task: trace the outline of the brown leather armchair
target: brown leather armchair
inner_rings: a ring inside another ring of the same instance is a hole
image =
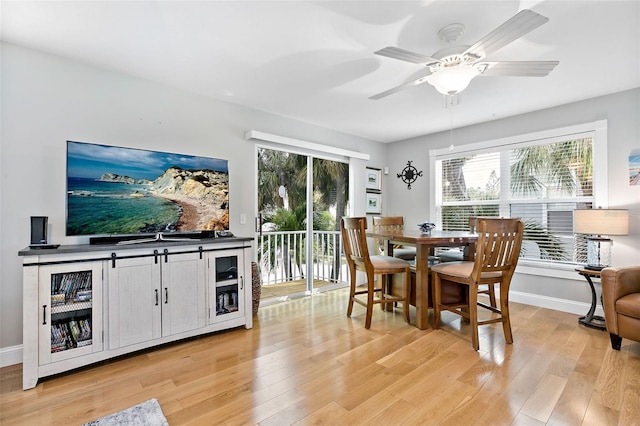
[[[608,267],[602,270],[601,276],[602,290],[602,299],[607,330],[610,334],[612,349],[620,350],[622,337],[640,342],[640,266],[629,267],[617,268]]]

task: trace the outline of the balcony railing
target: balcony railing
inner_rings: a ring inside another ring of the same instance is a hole
[[[307,247],[307,236],[306,231],[280,231],[278,232],[264,232],[257,239],[258,262],[261,270],[262,285],[268,285],[306,279],[307,271],[306,251]],[[342,243],[340,231],[313,231],[312,235],[313,252],[312,267],[313,279],[337,283],[345,282],[348,278],[346,261],[342,254]]]

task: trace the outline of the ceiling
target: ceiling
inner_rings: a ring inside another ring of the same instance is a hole
[[[315,1],[51,1],[1,1],[2,41],[69,58],[196,93],[382,142],[390,142],[559,105],[640,86],[640,0],[613,1],[510,1]],[[476,77],[462,94],[458,105],[444,109],[442,95],[426,83],[376,101],[368,97],[420,76],[425,67],[372,54],[385,46],[395,46],[429,55],[446,46],[437,36],[438,29],[452,23],[463,23],[467,30],[457,43],[471,45],[525,7],[548,17],[550,21],[490,56],[488,60],[560,60],[560,64],[546,77]]]

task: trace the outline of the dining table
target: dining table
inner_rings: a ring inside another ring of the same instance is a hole
[[[420,329],[429,329],[428,317],[429,299],[429,256],[433,254],[436,247],[469,247],[464,251],[466,259],[471,254],[475,253],[475,247],[479,234],[467,231],[443,231],[433,230],[425,234],[420,229],[412,230],[404,230],[387,231],[381,230],[367,232],[367,237],[385,241],[387,255],[393,255],[393,245],[415,246],[416,250],[415,269],[415,284],[416,293],[415,297],[416,317],[416,327]]]

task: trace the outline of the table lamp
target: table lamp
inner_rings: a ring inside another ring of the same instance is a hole
[[[599,270],[611,265],[611,254],[612,240],[607,236],[616,235],[627,235],[629,231],[629,214],[628,210],[620,209],[603,209],[582,209],[574,210],[574,233],[579,234],[586,234],[590,235],[587,239],[587,262],[586,269]]]

